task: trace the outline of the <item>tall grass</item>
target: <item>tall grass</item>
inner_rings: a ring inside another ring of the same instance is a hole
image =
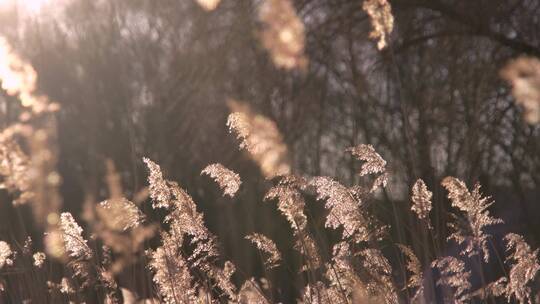
[[[29,204],[43,237],[34,240],[27,234],[23,245],[14,237],[0,240],[0,302],[13,303],[25,302],[184,303],[276,303],[282,300],[276,291],[272,270],[289,267],[288,257],[274,241],[261,233],[254,233],[244,236],[259,252],[263,276],[256,276],[240,269],[222,253],[220,241],[206,225],[204,216],[189,193],[179,183],[167,179],[159,164],[148,158],[140,159],[148,168],[148,188],[130,198],[125,197],[120,178],[111,162],[107,163],[108,200],[96,202],[88,196],[82,214],[61,213],[61,199],[58,189],[62,179],[56,171],[57,152],[55,144],[56,130],[53,117],[59,106],[35,92],[35,71],[12,51],[6,41],[0,39],[0,50],[6,60],[0,70],[4,88],[21,101],[22,113],[19,122],[4,129],[0,135],[0,174],[3,186],[16,209]],[[441,180],[452,206],[449,235],[441,235],[431,224],[432,193],[421,179],[411,186],[411,200],[407,210],[418,228],[420,241],[412,245],[398,242],[389,237],[391,227],[380,219],[373,211],[378,195],[392,186],[386,160],[370,145],[360,145],[346,149],[361,165],[358,174],[363,184],[346,185],[331,177],[296,175],[288,160],[288,150],[276,123],[239,102],[231,101],[227,126],[267,179],[269,190],[261,199],[273,204],[288,223],[300,264],[298,273],[291,272],[290,279],[302,282],[295,292],[298,303],[420,303],[435,302],[454,303],[512,301],[527,303],[537,301],[532,284],[540,267],[537,250],[532,250],[522,236],[508,231],[505,236],[506,252],[498,252],[488,228],[504,222],[489,213],[489,207],[496,203],[483,195],[479,184],[469,187],[458,178],[448,177]],[[261,38],[277,66],[289,69],[306,67],[307,59],[304,54],[303,26],[290,2],[285,0],[267,0],[258,14],[265,25]],[[393,25],[391,9],[386,0],[366,0],[363,7],[372,19],[374,38],[378,39],[378,48],[384,48]],[[241,176],[217,162],[204,168],[201,173],[213,179],[226,196],[233,200],[242,186]],[[136,265],[143,266],[133,275],[148,275],[153,281],[145,292],[119,285],[116,280],[121,273]],[[314,196],[324,207],[323,227],[317,227],[307,205]],[[493,260],[498,262],[503,276],[489,281],[483,268]],[[436,247],[446,241],[449,248],[457,244],[460,249],[453,255],[445,255]],[[220,1],[198,1],[208,10],[215,8]],[[335,231],[335,238],[323,239],[324,230]],[[21,233],[25,233],[25,223],[20,221]],[[503,74],[512,78],[508,70]],[[84,226],[76,218],[84,219]],[[151,295],[143,299],[139,294]],[[142,209],[141,204],[152,205]]]
[[[498,298],[526,303],[535,298],[530,285],[540,267],[537,260],[537,251],[533,251],[521,236],[510,232],[506,235],[507,249],[504,268],[509,274],[495,281],[473,284],[472,273],[466,262],[473,260],[479,262],[480,267],[492,259],[491,236],[487,231],[488,226],[502,224],[501,220],[491,216],[488,209],[492,202],[481,194],[479,184],[470,191],[462,181],[449,177],[441,181],[455,210],[448,240],[457,242],[462,249],[456,256],[437,256],[425,264],[417,257],[423,255],[404,244],[389,243],[388,228],[369,211],[375,195],[387,184],[386,162],[370,145],[360,145],[347,150],[362,163],[359,175],[369,181],[366,185],[345,186],[335,179],[323,176],[272,175],[278,182],[268,192],[264,199],[277,202],[276,208],[287,220],[296,243],[295,248],[303,260],[299,275],[304,278],[304,287],[297,291],[299,303],[386,303],[440,301],[452,303],[470,302],[476,300],[492,301]],[[22,247],[4,241],[0,242],[0,263],[4,298],[13,301],[24,299],[39,301],[32,292],[25,292],[23,287],[32,289],[35,283],[48,301],[95,301],[113,303],[136,300],[137,290],[127,290],[118,286],[114,277],[125,268],[142,260],[153,279],[153,301],[171,303],[212,303],[217,302],[276,303],[270,277],[253,278],[239,270],[221,255],[219,241],[205,225],[204,217],[189,194],[174,181],[167,180],[159,165],[145,157],[148,170],[148,189],[153,209],[164,209],[163,223],[152,223],[136,204],[124,197],[114,167],[109,163],[108,181],[110,198],[98,204],[88,203],[83,217],[87,222],[86,232],[70,213],[61,213],[55,229],[46,233],[46,253],[35,250],[30,242]],[[272,135],[270,144],[260,133],[269,131],[253,127],[252,112],[237,112],[230,115],[238,122],[230,125],[232,131],[249,144],[248,153],[262,145],[267,155],[275,155],[271,150],[282,145],[273,143],[278,137]],[[326,208],[325,227],[340,232],[338,237],[330,246],[320,243],[306,212],[304,196],[315,194]],[[261,262],[267,274],[277,267],[287,267],[279,248],[270,238],[258,233],[245,236],[260,251]],[[420,179],[412,187],[410,211],[429,233],[434,231],[430,223],[431,193]],[[233,198],[241,184],[239,175],[219,164],[212,164],[202,171],[214,179],[225,195]],[[387,258],[387,252],[402,253],[402,258],[397,260]],[[157,247],[148,242],[157,232],[159,239]],[[435,276],[435,294],[429,294],[430,282]],[[258,155],[255,159],[263,168],[268,162]],[[240,286],[235,285],[234,275],[245,280]],[[64,277],[55,278],[54,273],[64,273]]]

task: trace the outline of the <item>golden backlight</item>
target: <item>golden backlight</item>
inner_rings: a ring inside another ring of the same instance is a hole
[[[26,12],[31,14],[38,13],[45,4],[51,0],[0,0],[0,9],[2,9],[8,7],[12,7],[14,6]]]

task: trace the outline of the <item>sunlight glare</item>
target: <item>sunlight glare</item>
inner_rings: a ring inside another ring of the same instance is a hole
[[[42,6],[48,2],[48,0],[22,0],[24,1],[20,1],[21,5],[29,11],[33,13],[35,13],[39,12]]]
[[[14,5],[22,10],[26,11],[28,13],[32,14],[39,13],[41,9],[49,0],[0,0],[0,8],[4,8],[9,6]]]

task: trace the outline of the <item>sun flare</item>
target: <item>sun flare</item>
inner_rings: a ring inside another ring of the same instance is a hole
[[[42,7],[50,1],[51,0],[0,0],[0,8],[4,8],[10,6],[16,6],[16,7],[25,11],[32,14],[37,13],[41,10]]]

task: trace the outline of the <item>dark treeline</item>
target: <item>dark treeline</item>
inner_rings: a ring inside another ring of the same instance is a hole
[[[73,0],[57,6],[45,6],[41,14],[24,20],[14,8],[0,16],[1,30],[37,70],[39,90],[62,105],[58,115],[59,170],[62,177],[63,208],[78,216],[88,195],[98,201],[107,197],[104,161],[112,159],[121,176],[127,197],[147,186],[143,156],[158,162],[169,179],[175,180],[194,197],[210,230],[217,234],[226,256],[247,274],[262,275],[256,251],[242,236],[259,231],[274,239],[285,255],[294,256],[288,225],[270,202],[263,202],[264,191],[273,183],[264,179],[256,165],[238,147],[237,139],[227,131],[228,98],[249,103],[253,109],[275,120],[287,143],[294,172],[303,175],[329,175],[350,186],[357,181],[358,164],[344,149],[364,143],[373,145],[388,163],[392,186],[378,196],[378,214],[383,222],[390,224],[393,241],[415,245],[415,226],[408,210],[411,186],[421,177],[434,194],[432,220],[436,235],[447,235],[449,201],[440,183],[445,176],[456,176],[471,186],[478,181],[484,193],[496,201],[491,212],[506,221],[506,226],[494,228],[495,242],[507,231],[522,233],[534,249],[540,244],[539,214],[540,166],[540,129],[525,122],[498,71],[511,59],[521,55],[540,56],[540,2],[533,0],[489,0],[467,1],[433,0],[391,0],[395,24],[387,47],[380,52],[369,35],[370,22],[359,0],[302,0],[293,2],[306,27],[306,56],[310,62],[304,70],[284,70],[276,67],[259,40],[258,1],[223,0],[215,10],[206,12],[193,0]],[[213,182],[199,172],[208,164],[218,162],[238,172],[244,183],[236,199],[225,198]],[[285,303],[298,296],[290,277],[295,265],[274,271],[275,281]],[[0,122],[6,125],[16,120],[17,109],[10,110],[10,97],[3,92]],[[133,277],[136,266],[119,279],[120,285],[149,284],[150,277]],[[315,216],[322,211],[322,204],[311,197],[308,208]],[[0,232],[17,235],[5,217]],[[436,246],[451,253],[444,236]],[[148,202],[140,208],[152,213]],[[322,227],[325,223],[314,221],[312,225]]]

